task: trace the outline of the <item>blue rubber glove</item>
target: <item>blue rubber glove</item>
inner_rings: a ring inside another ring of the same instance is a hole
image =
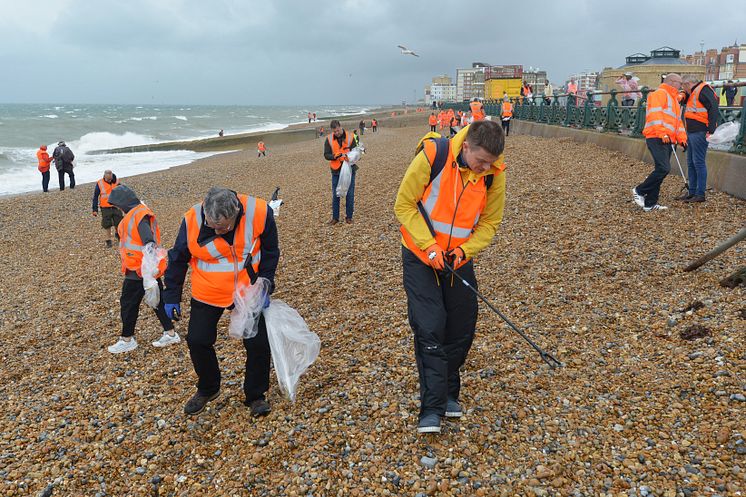
[[[180,320],[181,314],[181,310],[180,303],[172,304],[164,304],[164,309],[166,314],[168,318],[174,321]]]
[[[265,309],[269,307],[270,305],[270,298],[268,293],[265,297],[264,306],[263,304],[263,309]]]

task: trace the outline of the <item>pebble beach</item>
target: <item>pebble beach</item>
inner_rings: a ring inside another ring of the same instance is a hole
[[[273,375],[268,399],[273,411],[267,418],[254,419],[242,402],[243,346],[227,336],[228,312],[220,323],[217,350],[223,377],[221,396],[196,417],[184,416],[183,405],[194,391],[196,380],[185,341],[161,350],[149,345],[162,333],[156,317],[143,304],[136,332],[137,350],[114,356],[105,349],[119,337],[120,261],[116,248],[106,248],[99,219],[90,216],[93,183],[60,192],[34,193],[0,199],[0,496],[200,496],[451,496],[637,496],[742,495],[746,490],[746,291],[721,287],[717,282],[744,264],[745,246],[736,246],[691,274],[682,268],[740,230],[746,217],[746,201],[713,191],[705,204],[678,205],[669,200],[680,193],[681,177],[668,176],[660,194],[669,211],[644,213],[631,200],[630,189],[647,175],[652,166],[592,145],[511,134],[506,141],[507,189],[504,224],[475,264],[480,291],[565,366],[552,370],[485,306],[481,304],[476,338],[462,374],[463,419],[445,421],[443,435],[417,435],[418,382],[402,280],[399,225],[393,213],[394,197],[420,137],[427,132],[427,112],[419,124],[365,131],[366,152],[357,175],[354,224],[330,226],[331,180],[321,139],[271,146],[267,158],[257,158],[255,149],[225,153],[155,173],[122,178],[157,215],[166,249],[172,245],[183,213],[216,185],[267,199],[278,185],[284,202],[277,220],[282,254],[273,295],[297,309],[322,342],[320,357],[302,378],[294,404],[283,398]],[[184,339],[189,310],[187,299],[177,331]]]

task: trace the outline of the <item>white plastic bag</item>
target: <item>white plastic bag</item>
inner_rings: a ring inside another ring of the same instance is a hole
[[[715,132],[707,138],[707,140],[712,148],[721,150],[730,148],[740,132],[740,124],[732,121],[718,126]]]
[[[352,149],[347,155],[347,160],[350,165],[354,165],[359,161],[362,156],[364,149],[362,145]]]
[[[283,301],[273,299],[269,307],[263,310],[274,368],[277,375],[279,385],[290,401],[294,401],[298,382],[300,377],[319,355],[321,343],[319,337],[311,331],[299,313]]]
[[[234,292],[234,307],[230,315],[229,336],[239,339],[249,339],[254,337],[258,332],[258,321],[270,288],[270,284],[268,280],[264,278],[257,278],[256,282],[252,285],[239,285]]]
[[[275,199],[277,200],[272,200],[268,202],[269,207],[272,209],[274,218],[279,216],[279,214],[280,207],[283,203],[284,202],[280,199]]]
[[[341,167],[340,171],[339,178],[336,190],[336,195],[341,198],[346,196],[348,190],[351,183],[351,176],[352,174],[351,167],[348,161],[344,161]]]
[[[143,257],[141,265],[141,272],[143,280],[143,287],[145,291],[144,300],[147,305],[155,309],[157,308],[160,301],[160,291],[157,282],[157,278],[159,271],[159,263],[167,257],[167,251],[154,243],[149,243],[143,249]]]

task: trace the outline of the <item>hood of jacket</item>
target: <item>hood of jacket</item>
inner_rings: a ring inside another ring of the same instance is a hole
[[[500,169],[504,163],[504,154],[501,154],[488,170],[482,173],[477,173],[459,163],[460,170],[465,180],[475,183],[478,180],[484,176],[492,174],[496,175],[500,173]],[[464,126],[451,140],[451,146],[453,157],[458,160],[462,147],[470,126]]]
[[[120,185],[113,189],[110,194],[108,200],[111,204],[125,212],[125,213],[141,203],[134,191],[125,185],[120,184]]]

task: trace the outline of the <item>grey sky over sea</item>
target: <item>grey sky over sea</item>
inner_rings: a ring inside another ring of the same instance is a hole
[[[0,63],[4,69],[0,84],[0,102],[37,102],[290,105],[309,104],[384,104],[422,98],[423,86],[436,74],[454,75],[457,67],[469,67],[473,61],[541,67],[555,85],[563,83],[570,73],[623,65],[625,56],[668,45],[690,54],[701,47],[718,48],[746,40],[746,10],[741,2],[712,3],[690,0],[645,2],[580,0],[508,2],[494,0],[454,1],[338,0],[334,1],[158,0],[0,0]],[[421,58],[399,54],[399,43],[421,54]]]

